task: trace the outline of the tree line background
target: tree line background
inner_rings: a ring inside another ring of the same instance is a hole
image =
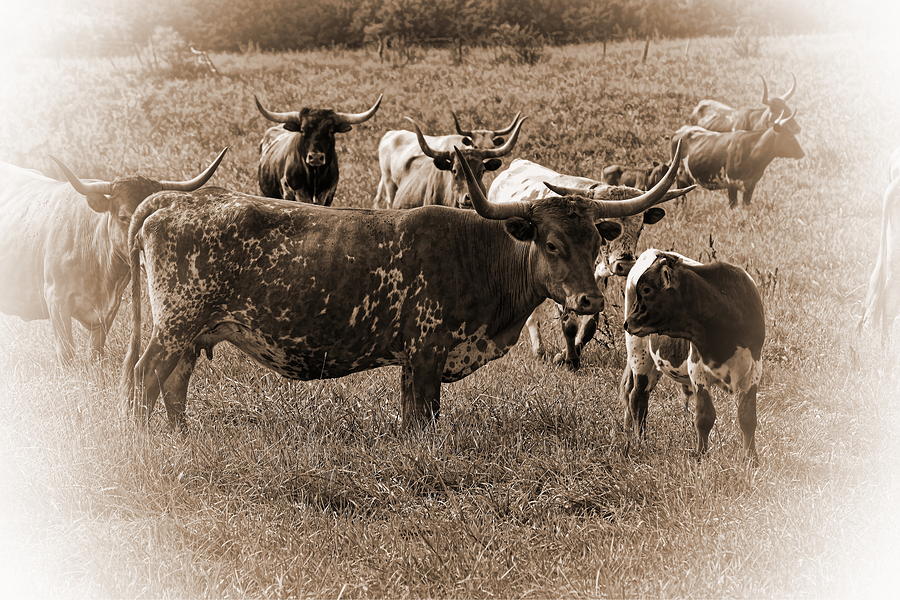
[[[170,28],[194,46],[212,51],[271,50],[295,50],[330,46],[353,47],[385,40],[399,40],[403,43],[426,45],[452,40],[465,46],[491,45],[503,28],[550,43],[594,42],[625,37],[689,37],[703,35],[725,35],[741,29],[758,34],[803,33],[826,28],[820,3],[776,0],[173,0],[142,2],[115,0],[85,0],[65,16],[65,25],[49,46],[52,51],[82,54],[105,53],[117,45],[146,44],[158,27]]]

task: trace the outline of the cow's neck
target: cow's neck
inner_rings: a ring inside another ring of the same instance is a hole
[[[109,280],[116,280],[126,276],[129,270],[127,247],[127,233],[123,227],[117,223],[114,217],[109,213],[104,213],[100,217],[95,229],[92,242],[94,246],[94,254],[98,259],[102,276]]]
[[[776,135],[773,129],[769,128],[761,132],[750,153],[750,159],[749,163],[755,172],[762,173],[775,157],[775,153]]]

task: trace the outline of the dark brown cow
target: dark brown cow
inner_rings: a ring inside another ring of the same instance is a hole
[[[382,98],[381,94],[374,105],[366,111],[358,114],[337,112],[329,109],[303,108],[299,111],[287,112],[273,112],[264,108],[255,95],[254,99],[259,112],[267,119],[280,125],[268,128],[261,142],[258,175],[260,190],[263,196],[330,206],[332,202],[339,178],[338,158],[335,149],[335,134],[349,132],[353,125],[367,121],[377,112]]]
[[[738,190],[743,192],[743,205],[749,205],[756,185],[771,161],[778,157],[799,159],[805,156],[790,126],[794,118],[793,114],[780,119],[767,129],[759,131],[712,132],[697,126],[683,126],[672,137],[672,152],[680,141],[684,147],[679,184],[695,183],[709,190],[727,189],[730,207],[736,207]]]
[[[694,399],[698,455],[708,450],[708,437],[717,417],[708,388],[716,385],[738,396],[738,417],[746,455],[753,463],[757,461],[755,442],[757,390],[762,370],[762,347],[766,336],[763,306],[756,284],[744,269],[722,262],[705,265],[675,253],[649,249],[641,255],[629,274],[626,285],[625,320],[627,363],[621,379],[620,395],[625,408],[625,426],[639,437],[645,434],[649,395],[658,382],[660,374],[666,374],[681,384],[686,401]]]
[[[529,202],[491,203],[459,149],[455,155],[466,177],[475,212],[433,206],[407,211],[326,208],[262,198],[216,188],[194,193],[160,193],[148,199],[134,216],[130,230],[134,329],[123,376],[141,422],[148,419],[161,388],[170,421],[176,426],[183,422],[186,390],[199,349],[230,341],[262,365],[286,377],[304,380],[337,377],[385,365],[401,365],[401,412],[406,425],[426,423],[438,417],[441,382],[454,382],[508,352],[531,311],[548,296],[579,313],[595,313],[603,301],[592,275],[600,243],[597,222],[640,212],[665,200],[676,173],[651,190],[629,200],[606,201],[577,197],[555,197]],[[140,254],[143,250],[154,324],[150,341],[140,360]]]
[[[753,108],[746,107],[737,109],[714,100],[701,100],[690,115],[690,123],[711,131],[726,132],[743,130],[754,131],[767,129],[778,120],[791,113],[787,103],[796,90],[796,79],[792,73],[792,85],[789,91],[781,96],[769,97],[767,85],[765,79],[760,76],[763,84],[763,94],[762,103],[765,107]],[[798,134],[801,128],[795,121],[790,124],[793,134]]]
[[[192,180],[180,182],[154,180],[141,177],[122,177],[110,182],[94,180],[81,181],[66,167],[55,159],[70,183],[61,182],[34,171],[0,162],[0,281],[0,311],[27,320],[50,319],[55,336],[57,356],[66,364],[74,358],[72,319],[82,324],[89,333],[92,356],[97,359],[102,356],[107,334],[114,320],[129,273],[127,257],[127,230],[132,213],[145,197],[161,190],[196,190],[212,176],[225,154],[224,149],[207,169]]]

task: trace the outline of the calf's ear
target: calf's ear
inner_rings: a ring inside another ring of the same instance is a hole
[[[440,157],[432,159],[436,168],[440,170],[446,171],[451,170],[452,166],[452,159]]]
[[[494,171],[498,169],[502,166],[502,161],[497,158],[491,158],[483,162],[485,171]]]
[[[504,227],[507,233],[513,238],[519,241],[528,242],[535,240],[537,232],[535,225],[529,220],[519,217],[512,217],[504,220]]]
[[[656,223],[662,219],[665,215],[664,209],[657,207],[653,207],[643,213],[643,222],[648,225]]]
[[[614,221],[608,221],[604,220],[596,223],[596,226],[601,236],[604,240],[611,241],[619,237],[621,233],[622,229],[621,225]]]

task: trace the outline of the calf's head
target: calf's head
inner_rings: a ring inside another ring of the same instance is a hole
[[[653,250],[643,253],[628,276],[625,292],[625,317],[624,330],[633,336],[644,336],[652,334],[681,335],[676,337],[688,337],[684,322],[684,312],[687,307],[682,294],[681,283],[683,266],[680,256]]]
[[[363,113],[344,113],[327,109],[303,108],[299,111],[285,112],[272,112],[263,107],[258,98],[253,96],[259,111],[267,120],[282,124],[287,131],[299,133],[298,156],[309,167],[316,168],[326,166],[336,158],[335,147],[335,134],[348,132],[352,129],[352,125],[364,122],[372,117],[377,112],[382,98],[381,94],[373,106]]]

